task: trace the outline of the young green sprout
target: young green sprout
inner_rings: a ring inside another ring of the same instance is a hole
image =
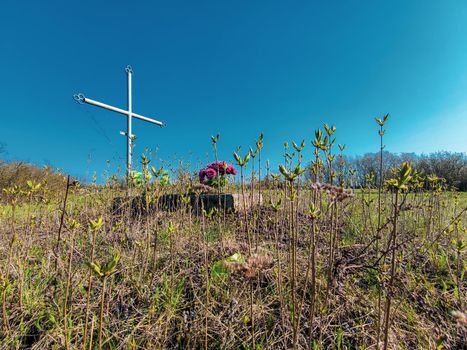
[[[391,258],[390,279],[387,287],[388,291],[386,298],[385,313],[384,336],[384,350],[388,349],[388,340],[390,324],[390,315],[394,281],[396,275],[397,243],[397,221],[400,213],[399,200],[399,193],[407,190],[411,179],[412,167],[410,163],[406,161],[401,166],[396,177],[386,181],[386,186],[390,189],[395,192],[393,216],[392,221],[393,226],[389,243],[390,243]]]
[[[103,345],[102,338],[104,319],[104,314],[105,298],[107,278],[116,272],[116,268],[120,260],[120,253],[117,252],[113,255],[114,256],[103,265],[102,265],[97,261],[93,262],[92,260],[89,264],[89,266],[96,276],[100,278],[103,282],[101,294],[100,314],[99,333],[99,349],[101,350]]]
[[[91,250],[89,260],[91,263],[94,259],[97,232],[103,227],[104,222],[102,216],[97,219],[89,221],[89,229],[91,232],[92,239],[91,246]],[[83,338],[84,338],[83,343],[83,348],[87,347],[88,327],[88,322],[90,310],[91,297],[92,283],[92,270],[90,270],[88,276],[88,286],[86,302],[85,323],[84,333]],[[92,344],[92,338],[91,341]]]
[[[287,181],[291,182],[295,181],[298,177],[304,173],[306,169],[300,167],[300,165],[296,165],[293,170],[287,170],[283,164],[279,165],[279,170],[280,172]]]

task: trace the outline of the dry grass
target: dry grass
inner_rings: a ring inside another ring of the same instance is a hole
[[[73,218],[82,225],[73,233],[75,241],[72,258],[68,321],[63,320],[63,304],[71,230],[65,229],[58,256],[58,271],[54,271],[54,247],[60,211],[41,210],[36,203],[28,216],[13,220],[11,216],[2,218],[1,235],[2,291],[5,295],[6,324],[2,324],[2,348],[27,348],[42,349],[65,348],[68,336],[70,348],[82,347],[88,283],[90,244],[89,221],[102,215],[105,223],[96,236],[96,261],[105,262],[117,250],[122,255],[117,272],[109,278],[104,316],[104,348],[198,348],[204,346],[206,326],[209,348],[249,348],[253,337],[258,348],[288,348],[293,346],[293,318],[291,314],[291,265],[289,225],[286,205],[276,211],[252,206],[250,220],[251,235],[258,235],[258,248],[250,255],[243,213],[210,218],[190,216],[186,211],[160,212],[147,217],[132,218],[129,213],[117,217],[110,215],[111,197],[89,189],[80,190],[87,200],[84,206],[68,202],[67,223]],[[374,348],[376,344],[375,309],[379,278],[386,282],[389,261],[383,259],[380,274],[371,267],[378,256],[367,245],[372,236],[368,225],[355,219],[362,204],[358,196],[342,204],[338,219],[339,249],[335,256],[331,284],[327,280],[330,221],[324,213],[318,222],[317,251],[316,307],[312,325],[309,313],[309,239],[312,222],[306,212],[308,198],[302,197],[297,212],[297,271],[295,287],[300,318],[296,348],[309,348],[309,331],[315,348]],[[393,291],[395,300],[389,336],[391,348],[433,348],[441,341],[446,348],[459,348],[466,334],[459,316],[451,317],[451,311],[459,312],[465,290],[464,279],[456,291],[456,256],[451,241],[454,232],[445,231],[435,244],[426,240],[423,220],[414,221],[418,211],[423,218],[427,196],[420,194],[421,198],[413,198],[412,202],[422,201],[421,206],[401,215],[399,268]],[[97,346],[98,319],[102,282],[94,277],[91,287],[90,322],[93,326],[93,343]],[[461,210],[448,201],[438,214],[442,222],[434,224],[442,229],[449,225],[454,212]],[[245,260],[224,263],[226,270],[214,275],[213,265],[237,253]],[[389,213],[390,194],[384,200]],[[18,238],[9,249],[14,232]],[[251,322],[250,307],[254,316],[254,331]],[[68,335],[64,331],[64,322],[68,322]],[[252,289],[252,304],[250,300],[250,285]],[[278,196],[275,190],[268,195]],[[437,199],[442,203],[444,194]]]
[[[231,186],[226,191],[242,193],[243,210],[233,214],[218,210],[195,216],[187,206],[173,212],[154,210],[148,215],[135,215],[130,200],[124,201],[119,215],[112,213],[112,200],[122,192],[109,186],[71,187],[64,213],[63,193],[49,197],[44,186],[28,192],[9,193],[0,216],[1,319],[0,349],[290,349],[444,349],[465,349],[466,340],[465,225],[466,216],[465,195],[447,191],[435,180],[429,190],[423,190],[413,179],[408,182],[409,191],[400,187],[404,184],[399,175],[381,194],[380,222],[378,226],[378,203],[375,190],[368,187],[355,192],[330,184],[323,184],[326,167],[332,172],[332,163],[325,164],[312,181],[302,181],[300,165],[291,166],[293,156],[281,170],[283,177],[274,176],[272,181]],[[131,189],[130,195],[145,195],[148,205],[165,193],[184,193],[192,184],[192,174],[185,173],[173,184],[166,187],[157,182]],[[63,213],[63,230],[58,241],[58,233]],[[121,258],[114,268],[111,260]]]

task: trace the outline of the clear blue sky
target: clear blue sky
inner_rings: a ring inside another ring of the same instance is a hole
[[[387,150],[397,152],[467,151],[467,1],[459,1],[119,1],[4,1],[0,4],[0,64],[1,70],[0,99],[0,142],[7,144],[8,159],[19,159],[39,164],[46,162],[78,176],[90,176],[94,170],[101,174],[108,159],[113,164],[124,164],[125,140],[118,132],[126,128],[126,117],[90,106],[78,106],[72,99],[73,93],[84,92],[88,97],[126,108],[126,81],[124,66],[131,64],[134,70],[134,111],[167,122],[165,130],[139,121],[134,122],[134,133],[138,136],[135,154],[141,153],[145,147],[160,147],[159,157],[165,160],[204,161],[211,150],[210,135],[220,133],[220,157],[232,161],[231,152],[241,144],[243,152],[262,131],[265,135],[264,157],[279,164],[283,141],[308,140],[308,157],[314,129],[326,122],[336,125],[337,142],[346,144],[349,155],[378,150],[378,136],[373,117],[389,112],[391,116],[387,133]]]

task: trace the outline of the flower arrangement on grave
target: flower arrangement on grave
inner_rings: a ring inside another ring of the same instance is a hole
[[[219,161],[208,164],[205,168],[200,170],[199,175],[199,180],[201,184],[210,186],[215,188],[219,188],[228,185],[228,175],[236,175],[237,172],[233,165],[229,164],[224,161]]]

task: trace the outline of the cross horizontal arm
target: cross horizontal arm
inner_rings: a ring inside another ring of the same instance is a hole
[[[82,101],[89,104],[109,110],[122,114],[123,114],[128,116],[129,115],[128,111],[115,107],[90,99],[86,97],[84,97]],[[160,126],[163,127],[166,125],[164,123],[144,116],[135,113],[131,113],[131,116]]]

